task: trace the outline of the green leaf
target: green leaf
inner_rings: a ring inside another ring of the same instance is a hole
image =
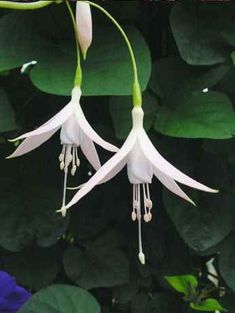
[[[212,312],[217,311],[226,311],[226,309],[224,309],[216,299],[206,299],[206,300],[199,304],[192,303],[191,301],[190,306],[193,310],[200,311]]]
[[[95,247],[91,247],[84,252],[79,249],[74,247],[70,247],[66,252],[63,260],[65,271],[69,278],[73,281],[84,288],[89,289],[100,287],[110,287],[124,284],[129,282],[129,266],[128,261],[125,256],[120,250],[104,246],[99,248]]]
[[[7,95],[3,89],[0,89],[0,133],[10,131],[16,129],[17,127],[14,116],[14,112],[12,108],[8,98]]]
[[[178,137],[195,138],[210,138],[221,139],[232,137],[235,130],[234,123],[234,115],[231,101],[224,94],[216,92],[211,92],[203,93],[202,90],[206,88],[210,88],[220,81],[229,70],[231,66],[225,65],[218,65],[210,67],[194,67],[187,64],[177,57],[168,57],[155,62],[152,73],[149,85],[152,90],[161,98],[161,105],[157,112],[154,128],[159,132],[166,135]]]
[[[50,313],[96,313],[100,313],[100,307],[97,301],[91,294],[84,290],[80,288],[72,286],[66,285],[53,285],[41,290],[35,294],[33,296],[19,311],[19,313],[43,313],[41,312]]]
[[[188,63],[194,65],[211,65],[223,62],[230,58],[230,50],[228,47],[228,43],[234,44],[229,38],[234,37],[235,30],[234,23],[234,8],[233,3],[217,3],[211,4],[192,2],[194,3],[177,2],[173,7],[170,17],[171,28],[177,45],[182,58]]]
[[[74,75],[76,67],[75,43],[70,21],[67,17],[66,11],[60,5],[35,12],[21,12],[11,13],[1,18],[0,23],[0,71],[10,69],[21,66],[24,63],[33,60],[39,62],[30,70],[30,77],[36,87],[45,92],[60,95],[70,95],[73,85]],[[109,23],[104,26],[102,24],[94,30],[94,40],[86,61],[83,65],[83,95],[130,95],[132,90],[133,76],[130,59],[127,48],[123,39],[118,31]],[[150,55],[149,50],[142,36],[133,25],[126,29],[133,46],[137,60],[142,89],[145,90],[150,74],[151,68]],[[55,18],[50,18],[53,11]],[[60,25],[59,29],[57,23]]]
[[[176,101],[172,106],[162,106],[157,115],[154,126],[155,130],[165,135],[178,137],[193,138],[199,138],[222,139],[231,138],[235,133],[235,116],[232,104],[227,96],[219,92],[209,92],[205,93],[199,92],[201,93],[195,93],[185,99],[181,102]]]
[[[18,283],[21,284],[31,290],[37,290],[48,285],[52,283],[56,277],[60,269],[61,265],[61,252],[58,246],[54,246],[49,248],[41,248],[31,246],[33,247],[28,248],[17,253],[13,253],[4,251],[1,257],[2,257],[3,269],[15,277]]]
[[[185,294],[186,296],[193,287],[194,289],[198,286],[198,282],[196,277],[192,275],[181,275],[179,276],[165,276],[165,278],[170,285],[177,291]]]
[[[128,135],[131,129],[132,125],[131,113],[132,107],[132,97],[110,97],[110,111],[117,138],[120,139],[125,139]],[[158,102],[156,98],[152,96],[147,91],[143,95],[143,109],[145,114],[144,125],[146,132],[152,127],[155,117],[156,112],[158,107]]]

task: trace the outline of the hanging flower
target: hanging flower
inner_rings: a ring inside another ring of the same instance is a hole
[[[80,105],[81,90],[79,87],[75,87],[72,91],[72,97],[70,102],[58,113],[47,122],[35,130],[24,134],[12,140],[14,141],[26,138],[19,146],[13,154],[8,157],[9,158],[17,157],[25,154],[35,149],[48,140],[55,133],[61,128],[60,137],[62,148],[61,154],[59,156],[60,167],[64,172],[64,185],[62,205],[62,213],[65,217],[66,210],[63,209],[65,205],[66,193],[67,177],[69,166],[71,166],[71,174],[75,175],[76,171],[80,164],[78,153],[78,147],[81,147],[82,152],[96,171],[101,167],[100,161],[93,141],[105,149],[113,152],[117,152],[118,148],[111,144],[105,141],[95,132],[86,119]]]
[[[86,57],[87,51],[90,46],[92,42],[92,19],[90,5],[81,1],[77,1],[76,6],[76,21],[78,33],[78,36],[79,44],[81,48],[83,55],[84,59],[86,59]]]
[[[17,285],[15,279],[5,272],[4,271],[0,271],[0,312],[3,313],[16,313],[20,308],[31,296],[31,295],[28,291],[21,287]]]
[[[149,185],[152,181],[153,175],[157,177],[160,182],[167,188],[178,196],[195,205],[194,203],[184,192],[178,185],[176,181],[187,186],[207,192],[219,192],[210,188],[194,180],[177,169],[161,156],[152,144],[143,127],[143,120],[144,114],[141,107],[134,107],[132,113],[133,127],[128,137],[120,150],[95,173],[93,177],[89,179],[75,195],[69,203],[65,206],[65,210],[68,209],[82,198],[97,185],[105,182],[113,178],[127,163],[127,171],[129,180],[133,187],[133,201],[131,217],[133,221],[138,220],[139,248],[139,259],[142,264],[146,263],[142,247],[141,227],[142,213],[143,218],[146,223],[150,222],[152,218],[152,201],[151,201]],[[141,202],[143,205],[143,210],[141,207]]]

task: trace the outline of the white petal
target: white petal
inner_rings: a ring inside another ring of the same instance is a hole
[[[49,132],[61,126],[70,116],[73,112],[73,107],[70,102],[68,105],[67,105],[58,113],[48,121],[45,123],[40,127],[35,130],[24,134],[12,140],[14,141],[25,138],[39,135],[45,133]]]
[[[166,175],[156,168],[154,168],[154,174],[165,187],[178,196],[195,205],[195,204],[184,192],[172,178]]]
[[[7,159],[17,157],[25,154],[37,148],[38,147],[50,138],[59,128],[58,126],[56,129],[53,129],[45,133],[35,136],[26,138],[18,147],[13,154],[8,157],[7,158]]]
[[[101,164],[94,144],[92,140],[84,134],[82,133],[80,137],[80,143],[81,149],[83,153],[87,159],[94,168],[97,171],[101,166]]]
[[[76,10],[76,22],[77,24],[79,44],[83,53],[84,57],[85,58],[86,58],[86,54],[88,49],[91,44],[92,40],[92,19],[90,5],[81,1],[77,1]]]
[[[214,193],[219,191],[215,190],[208,187],[200,183],[186,175],[180,171],[172,165],[160,155],[160,154],[155,148],[152,144],[144,130],[143,131],[139,133],[138,139],[140,143],[141,148],[147,158],[152,162],[153,166],[166,174],[166,175],[183,184],[191,187],[197,189],[207,192],[212,192]]]
[[[136,141],[136,137],[135,133],[131,132],[127,139],[120,150],[108,161],[93,175],[75,195],[70,202],[66,205],[66,209],[70,208],[72,206],[76,203],[82,198],[97,185],[102,183],[114,177],[115,174],[117,174],[117,169],[120,171],[125,165],[127,161],[127,158],[129,153],[133,147]]]
[[[138,142],[137,141],[134,147],[131,151],[128,157],[127,168],[128,177],[130,182],[130,183],[135,184],[150,183],[152,182],[153,172],[153,168],[152,164],[146,157],[142,151],[140,147]]]
[[[76,144],[78,147],[80,144],[81,130],[77,122],[77,120],[74,113],[69,116],[69,117],[63,124],[61,128],[60,135],[61,144],[72,144],[70,145]]]
[[[113,145],[104,140],[95,132],[86,119],[79,103],[76,107],[76,111],[75,112],[78,124],[86,135],[93,141],[105,149],[112,152],[117,152],[119,149]]]

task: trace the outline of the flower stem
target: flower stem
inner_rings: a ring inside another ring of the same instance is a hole
[[[23,3],[8,1],[0,1],[0,8],[10,9],[19,10],[34,10],[42,8],[47,6],[53,3],[55,3],[55,1],[49,1],[43,0],[45,1],[40,1],[28,3]]]
[[[76,86],[81,87],[82,81],[82,72],[80,58],[80,50],[79,46],[78,31],[75,18],[70,4],[68,0],[65,1],[67,7],[73,24],[75,35],[76,42],[77,60],[77,65],[74,82],[74,86]]]
[[[114,17],[102,7],[99,5],[90,1],[85,1],[83,2],[87,3],[103,12],[112,22],[118,29],[122,35],[127,45],[130,54],[133,70],[134,75],[134,79],[132,91],[133,99],[133,105],[136,106],[141,106],[142,104],[142,95],[138,77],[138,73],[136,61],[132,46],[124,30],[123,29]]]

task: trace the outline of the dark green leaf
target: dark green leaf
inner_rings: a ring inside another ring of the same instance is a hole
[[[4,90],[2,89],[0,89],[0,133],[5,132],[16,129],[17,127],[14,116],[14,113],[8,98]]]
[[[43,247],[47,247],[56,243],[61,235],[64,233],[67,227],[68,220],[61,217],[55,211],[58,207],[58,201],[59,199],[57,190],[49,189],[44,186],[38,186],[37,190],[28,187],[27,195],[19,189],[12,197],[12,192],[6,192],[2,193],[2,200],[0,206],[0,245],[6,249],[12,251],[18,251],[29,245],[36,240],[37,244]]]
[[[155,294],[154,294],[150,304],[151,308],[151,313],[162,313],[177,312],[182,312],[180,300],[178,300],[178,294],[176,298],[174,295],[170,295],[169,293],[157,293]]]
[[[208,200],[201,201],[201,206],[198,198],[196,202],[199,206],[194,207],[181,200],[175,196],[166,191],[164,194],[164,201],[168,214],[175,225],[179,233],[187,244],[196,251],[202,252],[222,241],[230,232],[233,226],[233,222],[231,220],[231,213],[233,209],[233,199],[226,198],[226,195],[212,195],[208,196]],[[226,206],[224,205],[226,200]]]
[[[123,304],[127,303],[133,299],[136,295],[138,291],[139,287],[139,285],[136,281],[135,283],[131,283],[119,286],[116,286],[113,291],[113,297],[117,303]]]
[[[90,289],[98,287],[110,287],[123,284],[129,282],[129,265],[127,260],[124,254],[120,250],[103,246],[103,247],[98,248],[95,246],[91,247],[84,252],[79,249],[74,247],[70,247],[66,252],[64,258],[64,266],[66,273],[70,279],[74,281],[79,285],[87,289]]]
[[[161,98],[164,105],[177,102],[176,101],[177,98],[181,101],[189,94],[196,91],[201,91],[206,88],[210,88],[217,84],[231,68],[231,65],[221,64],[209,67],[207,66],[193,66],[189,65],[182,60],[178,57],[166,57],[155,62],[153,65],[151,77],[149,84],[149,87]]]
[[[219,260],[219,264],[220,272],[228,286],[234,291],[235,291],[235,238],[234,234],[231,234],[226,240],[223,245],[221,253]]]
[[[134,313],[141,313],[145,312],[146,313],[150,313],[150,299],[146,293],[139,293],[133,300],[131,304],[131,312]]]
[[[188,3],[182,2],[177,2],[172,9],[170,17],[171,28],[179,50],[182,57],[187,63],[195,65],[211,65],[223,62],[230,58],[230,49],[228,49],[228,42],[234,43],[229,40],[235,32],[234,23],[234,3],[214,3],[213,5],[199,2]]]
[[[100,313],[100,308],[98,303],[92,295],[86,291],[80,288],[67,285],[53,285],[41,290],[37,293],[20,309],[19,313],[43,313],[41,312],[50,313]]]
[[[58,246],[53,246],[55,247],[45,248],[31,247],[21,251],[17,253],[5,252],[3,254],[3,266],[4,270],[8,272],[16,278],[17,282],[25,286],[31,290],[39,289],[48,285],[52,283],[56,277],[60,269],[61,263],[61,252]]]

